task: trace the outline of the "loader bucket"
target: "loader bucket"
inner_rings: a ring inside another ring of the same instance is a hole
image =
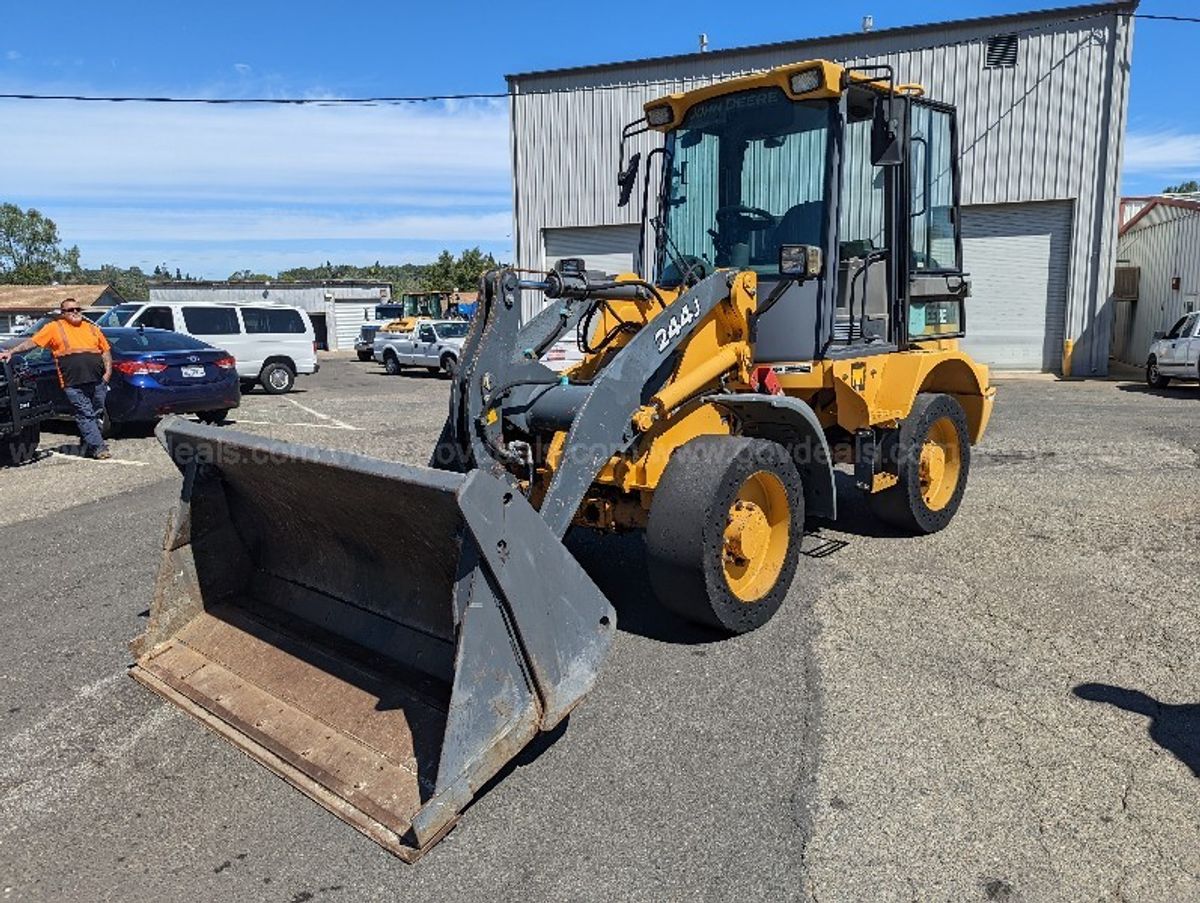
[[[611,643],[616,618],[608,602],[525,498],[508,483],[482,470],[458,474],[270,440],[172,418],[159,425],[158,437],[184,475],[182,495],[169,524],[147,631],[133,642],[135,677],[392,852],[411,862],[448,831],[465,805],[541,730],[552,729],[588,691]]]

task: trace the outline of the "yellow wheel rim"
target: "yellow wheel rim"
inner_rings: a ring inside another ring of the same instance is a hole
[[[784,566],[790,540],[791,514],[785,487],[776,475],[767,471],[759,471],[750,475],[741,486],[727,516],[722,553],[723,569],[728,586],[735,596],[744,603],[752,603],[766,595],[776,583]]]
[[[932,511],[941,510],[949,503],[957,488],[961,472],[962,458],[957,429],[950,418],[940,418],[931,425],[921,450],[919,465],[919,477],[921,494],[925,504]]]

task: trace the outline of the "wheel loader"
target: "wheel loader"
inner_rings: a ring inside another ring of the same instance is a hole
[[[148,629],[134,642],[134,676],[383,846],[410,862],[444,836],[467,805],[536,735],[561,723],[593,686],[617,630],[615,609],[563,543],[569,529],[643,532],[648,580],[644,600],[727,634],[759,628],[779,609],[797,569],[805,526],[837,518],[836,466],[866,494],[877,516],[913,535],[942,530],[961,504],[973,445],[984,433],[994,399],[987,372],[960,349],[969,286],[961,265],[955,113],[883,67],[851,68],[813,60],[660,98],[623,131],[616,188],[621,205],[640,196],[644,248],[632,273],[607,274],[566,258],[541,274],[501,268],[482,277],[479,308],[451,387],[448,416],[427,468],[295,445],[174,419],[159,426],[160,440],[183,474],[182,498],[170,521]],[[568,372],[555,373],[540,361],[553,344],[573,335],[584,355]],[[625,150],[633,135],[661,133],[645,160]],[[547,303],[522,324],[522,297],[532,291]]]

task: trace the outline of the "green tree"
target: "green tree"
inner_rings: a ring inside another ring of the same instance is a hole
[[[57,279],[62,280],[79,271],[79,247],[62,248],[56,224],[35,209],[23,210],[17,205],[7,203],[0,206],[0,282],[26,284],[47,284]]]
[[[1168,186],[1162,190],[1164,194],[1176,194],[1195,193],[1200,192],[1200,182],[1194,179],[1183,182],[1176,186]]]

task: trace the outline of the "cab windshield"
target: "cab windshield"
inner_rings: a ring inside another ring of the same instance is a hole
[[[824,245],[827,206],[827,150],[836,108],[831,101],[790,101],[780,88],[769,87],[716,97],[693,106],[678,129],[667,136],[668,179],[665,188],[665,235],[659,240],[660,277],[666,285],[681,280],[679,270],[703,261],[705,273],[717,267],[749,268],[764,274],[777,272],[779,249],[782,244]]]

